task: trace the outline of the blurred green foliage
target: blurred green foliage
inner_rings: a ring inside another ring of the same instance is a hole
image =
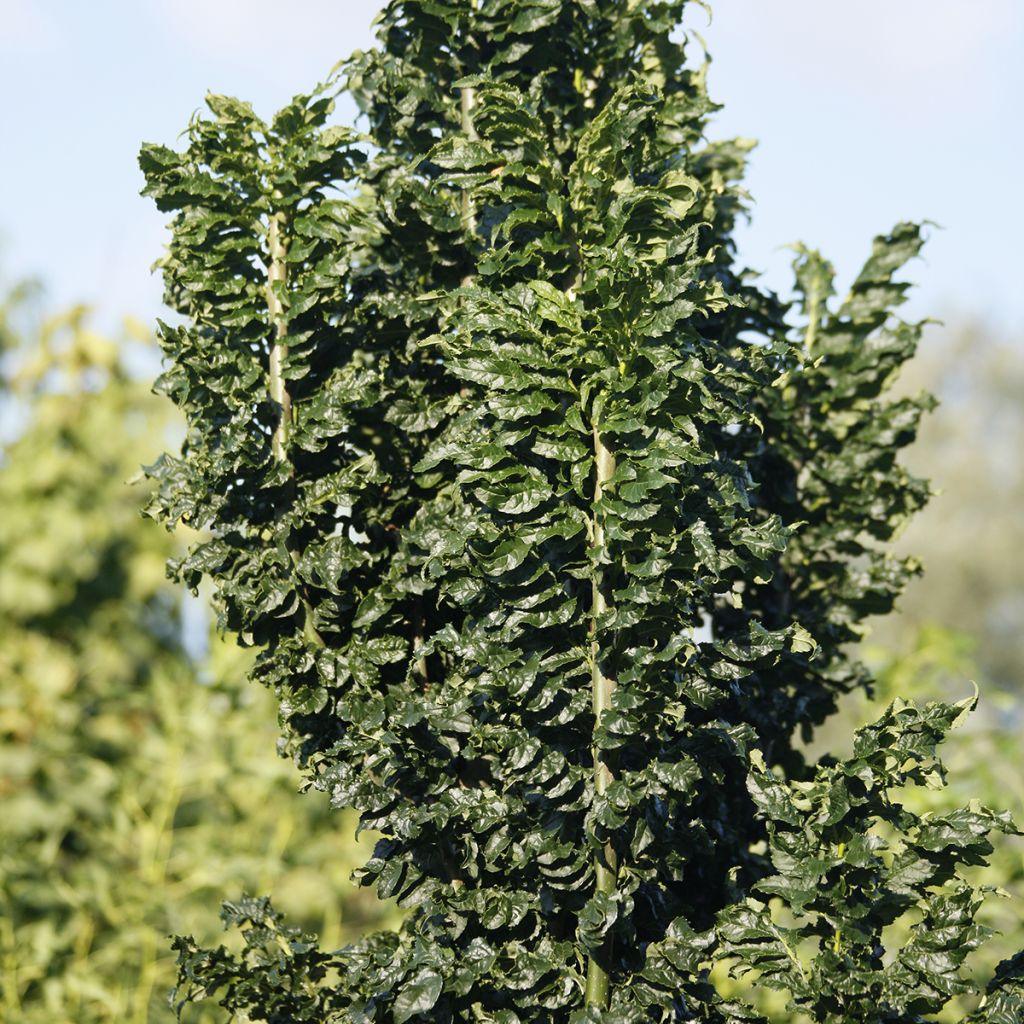
[[[926,335],[918,354],[903,372],[905,393],[927,390],[939,397],[939,407],[923,421],[918,440],[906,453],[909,470],[928,479],[936,493],[927,507],[910,522],[897,550],[921,558],[925,574],[910,584],[900,603],[901,614],[879,623],[875,635],[886,645],[905,651],[916,633],[934,623],[976,638],[973,659],[983,677],[1002,689],[1024,693],[1024,564],[1020,554],[1024,547],[1024,392],[1024,341],[1006,338],[973,323],[954,328],[933,327]]]
[[[921,557],[925,574],[910,584],[900,603],[899,613],[877,624],[866,654],[879,682],[875,702],[861,696],[849,702],[842,718],[830,723],[822,744],[834,743],[870,718],[896,694],[911,699],[958,699],[968,694],[972,680],[980,687],[980,706],[964,727],[952,733],[943,746],[949,784],[945,789],[907,793],[910,809],[944,811],[969,801],[1010,810],[1019,826],[1024,822],[1024,562],[1019,555],[1024,545],[1024,461],[1024,346],[973,322],[954,327],[930,329],[916,359],[904,371],[906,393],[929,390],[939,398],[939,407],[927,418],[906,460],[911,470],[929,479],[936,494],[901,537],[899,550]],[[1024,946],[1024,840],[1004,837],[997,845],[986,879],[1006,890],[1007,898],[988,901],[978,919],[999,933],[973,958],[977,977],[990,976],[996,962]],[[941,1020],[960,1021],[964,1008],[955,1002]]]
[[[861,697],[847,708],[847,718],[832,725],[837,730],[862,724],[876,708],[897,694],[912,698],[963,697],[974,680],[980,688],[980,707],[964,727],[950,735],[943,749],[950,776],[947,789],[907,795],[913,810],[944,810],[969,800],[1009,809],[1020,826],[1024,821],[1024,565],[1019,553],[1024,547],[1024,461],[1024,343],[1003,338],[976,322],[953,328],[934,327],[905,373],[906,391],[929,390],[939,398],[938,409],[924,421],[917,443],[907,452],[909,468],[929,479],[936,493],[927,508],[909,525],[899,547],[922,558],[926,572],[909,585],[898,614],[877,625],[868,655],[880,683],[876,703]],[[990,975],[997,961],[1024,946],[1024,840],[1004,838],[997,846],[987,878],[1005,890],[1008,898],[988,902],[978,918],[999,933],[974,957],[978,977]],[[943,1020],[958,1021],[963,1007],[952,1005]]]
[[[30,303],[11,300],[0,313],[3,412],[10,436],[0,455],[0,780],[4,823],[0,839],[0,1019],[15,1024],[139,1024],[174,1020],[166,998],[175,976],[169,934],[191,932],[209,942],[218,936],[210,907],[244,892],[273,891],[280,907],[336,945],[393,912],[367,892],[349,885],[348,874],[365,856],[321,794],[297,795],[298,776],[290,764],[269,755],[278,734],[271,695],[245,684],[246,655],[230,643],[213,639],[199,667],[183,648],[181,594],[165,580],[164,566],[175,545],[167,532],[138,514],[145,494],[124,482],[179,429],[168,408],[125,370],[126,338],[116,343],[90,330],[82,307],[26,330],[14,329]],[[188,1008],[183,1019],[199,1024],[222,1019],[212,1008]]]

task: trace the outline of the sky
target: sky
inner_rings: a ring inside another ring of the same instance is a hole
[[[754,197],[753,222],[739,233],[741,256],[774,288],[788,292],[790,243],[800,240],[820,249],[837,265],[841,285],[850,280],[870,249],[870,238],[902,219],[929,219],[940,225],[910,276],[918,286],[907,310],[911,316],[979,319],[1008,337],[1024,337],[1024,215],[1020,111],[1024,97],[1024,2],[1013,0],[712,0],[712,23],[696,7],[687,25],[702,36],[713,58],[709,81],[713,97],[724,105],[711,134],[759,139],[746,185]],[[266,115],[323,77],[336,60],[371,44],[375,0],[90,0],[0,0],[0,153],[0,279],[40,278],[52,306],[90,302],[101,326],[112,326],[126,313],[149,323],[161,313],[160,284],[149,271],[166,241],[165,217],[138,194],[143,182],[135,158],[143,140],[173,145],[207,90],[241,96]]]

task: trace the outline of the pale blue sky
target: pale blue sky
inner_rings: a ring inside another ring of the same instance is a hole
[[[760,138],[748,184],[756,200],[754,225],[741,234],[743,255],[777,287],[787,287],[789,254],[782,246],[799,238],[825,250],[847,281],[866,253],[871,236],[901,218],[929,218],[943,225],[912,274],[920,284],[910,310],[916,315],[979,316],[1008,334],[1024,335],[1024,205],[1021,198],[1021,110],[1024,99],[1024,4],[1019,0],[717,0],[713,24],[694,18],[714,57],[711,91],[726,106],[715,132]],[[95,304],[105,325],[127,312],[149,321],[159,313],[159,285],[148,270],[165,240],[162,216],[140,197],[136,154],[141,140],[173,143],[207,89],[240,95],[266,114],[321,77],[338,58],[369,43],[376,0],[92,0],[0,0],[0,129],[0,266],[6,279],[32,274],[44,279],[55,305],[81,300]]]

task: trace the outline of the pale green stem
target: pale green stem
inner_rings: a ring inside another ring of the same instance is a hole
[[[413,641],[413,652],[415,659],[414,667],[417,674],[421,677],[425,684],[429,682],[429,672],[427,662],[421,653],[425,642],[426,625],[423,598],[417,594],[413,601],[414,634]]]
[[[478,136],[473,123],[472,112],[475,105],[475,89],[471,87],[465,87],[460,90],[461,124],[463,131],[470,140],[477,140]],[[469,192],[465,190],[462,195],[463,224],[468,234],[474,234],[477,226],[475,207]]]
[[[616,683],[605,671],[606,660],[601,649],[597,631],[598,621],[611,607],[601,561],[595,561],[592,582],[592,622],[593,638],[591,643],[592,694],[595,732],[599,726],[604,713],[610,710]],[[605,542],[603,519],[599,506],[607,485],[615,473],[615,456],[605,445],[596,423],[592,431],[596,477],[592,521],[592,543],[596,559],[603,559]],[[608,974],[595,957],[591,957],[588,964],[585,995],[586,1005],[602,1009],[609,1005],[610,985]],[[612,897],[616,893],[618,867],[616,853],[609,842],[595,858],[595,889]],[[594,748],[594,787],[596,796],[604,796],[614,777],[606,754],[599,751],[595,739]],[[601,952],[609,960],[612,950],[609,938]]]
[[[272,445],[275,458],[285,460],[286,453],[291,414],[291,401],[283,378],[283,365],[286,355],[284,339],[287,335],[287,320],[284,307],[274,285],[283,285],[287,280],[286,247],[283,236],[284,218],[282,213],[274,213],[270,215],[267,237],[268,255],[266,299],[271,332],[271,346],[269,362],[269,388],[271,397],[279,408],[279,420],[274,432]]]
[[[271,336],[271,346],[269,360],[269,394],[279,408],[279,419],[272,437],[272,451],[277,461],[286,461],[292,417],[291,399],[284,380],[283,367],[286,357],[286,339],[288,332],[287,314],[275,285],[283,286],[287,281],[287,248],[284,236],[286,221],[283,213],[275,212],[270,214],[267,233],[268,256],[266,297]],[[313,624],[313,610],[300,584],[299,592],[305,615],[305,628],[308,639],[317,646],[327,646]],[[290,552],[293,563],[298,561],[297,552]]]
[[[821,315],[822,290],[819,282],[815,280],[807,296],[808,324],[805,339],[805,346],[807,353],[811,354],[816,341]]]

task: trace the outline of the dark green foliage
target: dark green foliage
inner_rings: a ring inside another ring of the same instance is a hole
[[[799,525],[772,580],[745,601],[740,616],[753,614],[780,626],[795,617],[814,637],[820,650],[812,661],[789,666],[787,687],[774,687],[769,712],[787,743],[790,725],[817,725],[833,710],[835,694],[866,684],[869,680],[844,647],[859,637],[858,624],[867,616],[889,613],[908,577],[918,569],[913,559],[895,560],[883,546],[928,497],[927,483],[912,477],[895,459],[900,449],[913,440],[921,414],[933,404],[929,395],[893,400],[884,394],[901,365],[914,353],[923,325],[905,323],[890,314],[903,300],[908,286],[896,278],[903,265],[918,254],[924,241],[918,225],[900,223],[890,235],[875,239],[871,256],[842,303],[829,305],[834,296],[832,268],[818,253],[799,247],[794,267],[800,309],[802,368],[779,387],[765,391],[759,407],[766,442],[751,473],[762,483],[758,501],[789,526]],[[738,613],[726,608],[720,615],[732,622]]]
[[[985,939],[987,931],[974,920],[982,895],[960,877],[960,866],[984,864],[992,849],[988,837],[994,831],[1013,832],[1009,816],[973,806],[944,814],[912,814],[895,797],[907,785],[942,786],[942,767],[934,752],[943,735],[975,704],[973,698],[956,705],[930,704],[921,709],[897,700],[877,723],[856,733],[853,757],[841,763],[822,761],[812,782],[783,782],[755,755],[748,787],[768,826],[770,855],[775,873],[755,884],[752,897],[727,909],[720,918],[721,953],[738,958],[738,972],[757,970],[760,985],[791,992],[792,1006],[824,1024],[917,1020],[972,988],[962,973],[965,957]],[[901,947],[893,949],[884,930],[906,915],[912,923]],[[790,926],[775,922],[766,900],[778,896],[795,920]]]
[[[199,950],[192,939],[176,939],[173,947],[178,951],[180,979],[183,983],[214,992],[222,987],[226,990],[220,1004],[233,1012],[245,1011],[258,1020],[277,1021],[327,1021],[333,1005],[338,1002],[332,992],[318,989],[332,963],[332,957],[318,950],[312,938],[282,924],[281,917],[266,900],[244,898],[237,903],[225,903],[221,915],[225,926],[241,928],[246,947],[239,962],[222,948],[214,951]],[[274,977],[276,984],[267,986],[268,977]]]
[[[929,826],[892,811],[883,794],[902,769],[888,764],[912,727],[880,724],[858,756],[884,787],[863,800],[863,768],[807,767],[792,745],[795,726],[809,733],[834,709],[837,696],[868,681],[842,651],[866,616],[889,608],[911,566],[887,561],[881,545],[927,493],[895,463],[927,401],[894,403],[882,394],[919,334],[890,314],[907,289],[894,276],[922,243],[915,225],[881,238],[847,301],[832,313],[828,265],[808,251],[796,260],[806,328],[789,328],[784,307],[735,264],[731,232],[742,209],[743,144],[706,142],[704,72],[672,37],[684,0],[408,0],[385,8],[379,48],[345,68],[370,128],[365,162],[353,136],[326,126],[328,100],[301,96],[268,127],[239,103],[211,97],[212,120],[194,120],[186,153],[143,149],[148,192],[175,217],[166,294],[190,324],[162,334],[170,367],[162,386],[186,410],[192,428],[183,459],[158,464],[157,515],[215,529],[178,569],[191,586],[212,575],[226,623],[262,650],[255,678],[277,689],[287,741],[312,783],[384,836],[359,878],[412,910],[404,931],[331,954],[317,952],[259,903],[230,912],[249,937],[242,959],[181,943],[184,995],[219,992],[255,1020],[582,1022],[758,1020],[756,1013],[717,995],[707,971],[721,956],[749,956],[738,914],[759,937],[768,919],[755,901],[798,821],[788,787],[799,787],[801,812],[837,833],[879,819],[917,843]],[[976,897],[949,872],[984,855],[982,832],[1008,822],[978,815],[954,829],[937,877],[952,888],[946,904],[910,888],[934,916],[962,915],[967,935]],[[812,993],[781,972],[796,1000],[829,999],[833,984],[874,985],[872,952],[858,975],[833,955]],[[856,928],[784,877],[780,893],[793,909]],[[883,1021],[913,1021],[925,996],[906,995],[893,1017],[866,988],[851,995]],[[889,869],[867,864],[853,884],[882,891]],[[946,963],[922,964],[919,983],[934,986]],[[846,898],[839,887],[825,887],[825,905]]]

